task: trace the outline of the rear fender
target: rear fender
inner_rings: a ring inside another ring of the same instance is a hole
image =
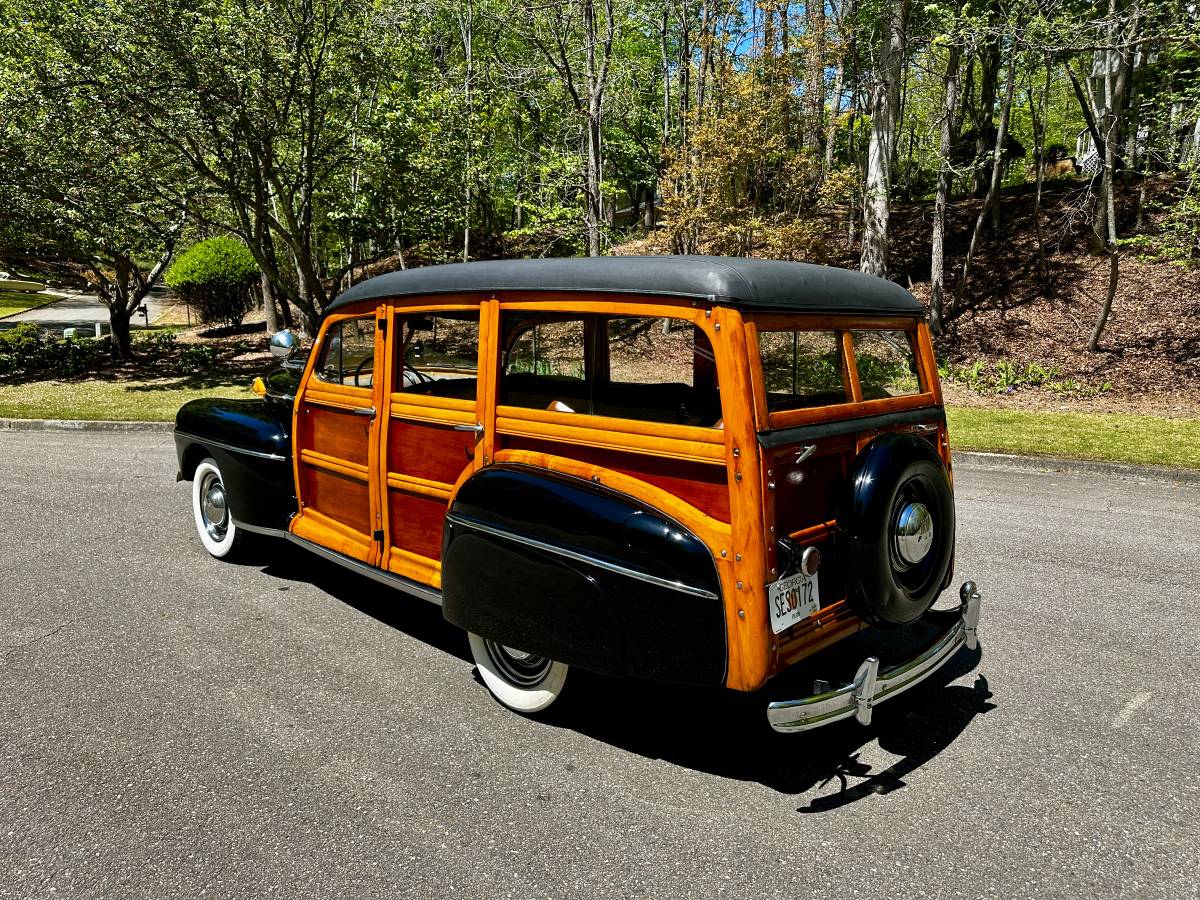
[[[478,472],[461,485],[450,508],[443,539],[442,572],[443,613],[455,625],[513,647],[598,672],[696,684],[718,684],[724,681],[727,657],[724,609],[715,563],[707,546],[679,523],[641,501],[589,481],[528,466],[496,464]]]

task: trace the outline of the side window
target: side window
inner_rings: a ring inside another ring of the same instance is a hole
[[[595,412],[600,415],[648,421],[710,427],[720,420],[720,403],[716,383],[712,346],[704,332],[689,323],[668,319],[641,317],[608,318],[606,325],[608,379],[595,392]]]
[[[502,319],[507,339],[500,404],[512,406],[654,422],[708,427],[720,423],[720,406],[712,347],[704,333],[689,323],[646,317],[612,317],[591,315],[579,318],[515,313]]]
[[[371,388],[373,383],[375,344],[375,320],[373,316],[344,320],[331,325],[326,333],[320,361],[316,368],[317,379],[327,382],[362,388]]]
[[[843,378],[841,343],[835,331],[796,330],[759,330],[759,346],[769,411],[777,411],[824,406],[847,402],[849,397]]]
[[[901,331],[854,331],[852,335],[856,363],[864,401],[917,394],[921,391],[911,334]]]
[[[583,319],[564,319],[548,316],[515,316],[504,318],[508,342],[504,358],[500,402],[505,405],[565,412],[588,412],[590,397],[586,379],[585,324]]]
[[[479,310],[405,314],[396,317],[397,363],[395,370],[395,391],[471,400],[476,399],[479,347]]]

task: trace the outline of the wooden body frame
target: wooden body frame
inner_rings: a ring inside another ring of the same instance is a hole
[[[307,402],[372,403],[380,413],[372,419],[370,456],[371,512],[381,537],[365,561],[438,589],[441,583],[441,560],[393,543],[390,496],[397,492],[448,507],[464,482],[480,468],[497,463],[522,464],[582,478],[635,497],[669,515],[693,532],[712,551],[724,597],[728,660],[726,686],[753,691],[781,669],[863,627],[842,602],[820,610],[782,644],[771,632],[765,592],[775,567],[775,517],[767,458],[758,441],[759,432],[942,405],[928,327],[918,318],[755,314],[699,301],[663,297],[539,292],[407,298],[392,302],[367,301],[326,319],[307,365],[297,398],[293,436],[299,513],[290,526],[292,532],[340,552],[355,548],[340,524],[306,507],[300,471],[320,449],[301,446],[300,416]],[[702,330],[714,349],[724,427],[704,428],[497,405],[497,384],[502,354],[500,319],[505,310],[675,318]],[[393,343],[398,315],[469,309],[480,309],[479,368],[474,402],[391,391],[396,377]],[[838,331],[844,352],[843,376],[850,402],[832,406],[769,414],[758,351],[757,330],[785,324]],[[421,424],[440,429],[480,426],[473,453],[454,483],[386,469],[392,421]],[[860,328],[908,331],[918,362],[921,394],[863,402],[849,332]],[[387,325],[377,333],[375,385],[369,401],[359,392],[313,380],[312,373],[330,323],[371,314]],[[603,464],[616,457],[636,462],[662,460],[712,474],[712,482],[724,484],[728,504],[709,504],[706,511],[642,472],[642,467]],[[810,540],[832,531],[835,523],[829,520],[791,536]],[[879,433],[865,430],[852,438],[857,451]],[[944,429],[938,441],[948,463]]]

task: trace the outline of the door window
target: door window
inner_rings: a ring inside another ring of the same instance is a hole
[[[375,350],[375,317],[371,316],[339,321],[330,326],[327,331],[316,373],[318,379],[327,382],[368,389],[372,388]]]
[[[474,400],[477,388],[479,345],[479,310],[421,313],[398,316],[396,332],[400,339],[396,348],[395,391]]]

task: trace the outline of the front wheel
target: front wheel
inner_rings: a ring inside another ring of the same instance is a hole
[[[468,636],[472,654],[485,684],[494,697],[512,710],[527,715],[539,713],[548,708],[562,693],[568,672],[568,665],[518,650],[469,632]]]
[[[213,458],[206,458],[198,465],[193,478],[193,507],[195,523],[200,540],[207,551],[216,558],[227,558],[239,547],[242,534],[235,525],[230,512],[226,490],[220,470]]]

